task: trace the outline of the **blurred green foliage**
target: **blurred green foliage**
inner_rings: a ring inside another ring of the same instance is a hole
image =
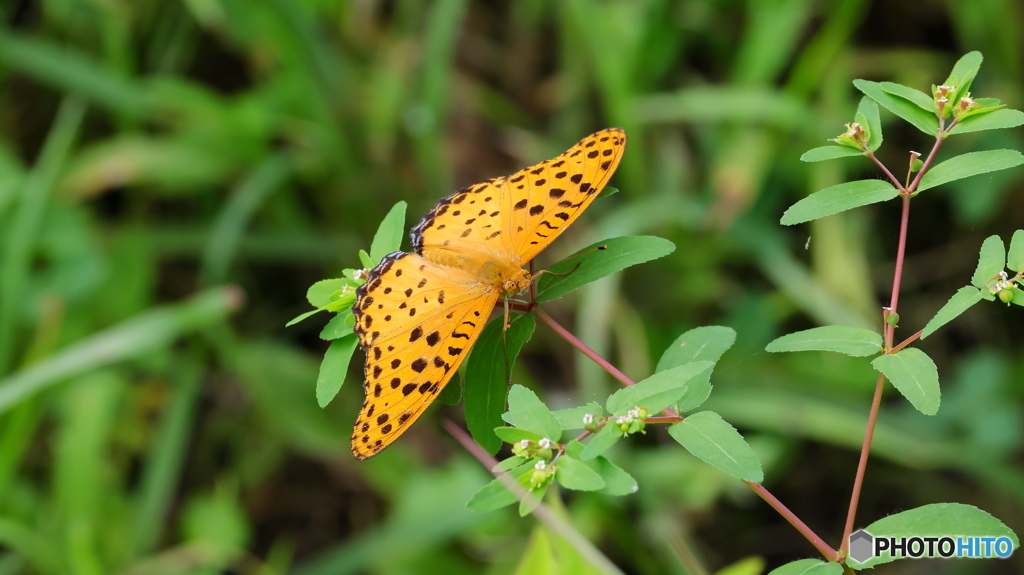
[[[337,400],[321,411],[314,392],[323,343],[316,318],[285,330],[284,322],[306,310],[305,287],[354,266],[388,207],[404,199],[415,217],[454,189],[552,156],[596,128],[617,124],[629,131],[630,145],[613,184],[623,192],[601,201],[542,257],[542,265],[607,236],[655,234],[675,241],[678,251],[548,304],[550,312],[635,380],[649,376],[661,351],[687,328],[714,323],[733,327],[739,338],[718,364],[707,406],[741,429],[764,465],[767,486],[825,538],[838,539],[875,376],[856,359],[814,352],[770,356],[763,347],[777,335],[825,323],[875,328],[891,271],[898,215],[888,203],[785,229],[777,224],[784,209],[810,192],[873,173],[860,157],[807,166],[798,156],[842,132],[858,102],[851,79],[892,80],[927,91],[965,51],[981,50],[987,61],[972,89],[1019,109],[1024,103],[1024,9],[1014,0],[868,2],[864,0],[594,0],[474,2],[463,0],[13,0],[0,4],[0,565],[1,573],[302,573],[516,573],[544,546],[565,550],[565,542],[509,510],[479,515],[465,509],[466,498],[490,477],[438,425],[440,418],[460,419],[460,409],[437,406],[397,444],[368,462],[353,462],[346,443],[361,394],[355,368]],[[928,418],[891,393],[880,419],[857,524],[927,503],[952,500],[991,510],[1018,533],[1024,532],[1024,469],[1021,465],[1024,356],[1017,308],[995,314],[978,306],[921,345],[937,361],[946,396],[938,415]],[[640,482],[637,495],[617,498],[579,492],[553,506],[629,573],[702,573],[760,554],[769,568],[813,553],[804,540],[741,484],[682,451],[660,430],[608,455]],[[970,278],[982,239],[1024,227],[1020,168],[955,182],[914,203],[900,327],[915,332]],[[615,390],[613,381],[541,327],[512,372],[554,409],[580,405]],[[945,157],[976,149],[1022,149],[1020,128],[953,138]],[[882,111],[889,165],[929,143]],[[1024,564],[1020,553],[1007,561],[935,564],[946,573],[1014,573]]]

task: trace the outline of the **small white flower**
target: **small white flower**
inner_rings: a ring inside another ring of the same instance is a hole
[[[947,103],[949,98],[943,97],[939,98],[936,101],[940,103]]]
[[[638,485],[636,484],[634,484],[631,489],[632,492],[635,493],[638,491]]]
[[[530,446],[530,440],[526,439],[524,439],[519,442],[519,446],[520,448],[525,450],[526,449]]]
[[[547,468],[547,463],[543,460],[538,460],[535,464],[534,468],[538,470],[543,470]]]
[[[594,414],[593,414],[588,413],[583,416],[583,421],[584,425],[588,425],[592,423],[594,419]]]
[[[552,443],[550,439],[546,438],[542,438],[542,439],[538,441],[538,446],[542,449],[546,449],[551,447]]]
[[[353,274],[354,279],[366,279],[370,271],[366,269],[358,269]]]
[[[340,291],[342,295],[346,295],[354,292],[355,291],[353,287],[349,285],[343,285],[340,289]]]

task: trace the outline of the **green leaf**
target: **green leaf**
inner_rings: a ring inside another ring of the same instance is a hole
[[[949,130],[949,134],[956,134],[973,132],[996,129],[1010,128],[1024,125],[1024,113],[1018,110],[1004,109],[998,109],[991,112],[979,113],[964,118]]]
[[[307,291],[307,299],[311,305],[318,308],[322,308],[328,305],[332,302],[331,295],[342,288],[343,286],[348,285],[350,280],[343,278],[329,279],[321,280],[313,284]]]
[[[362,266],[366,269],[371,269],[375,267],[375,263],[370,256],[365,250],[359,250],[358,255]]]
[[[873,179],[849,182],[823,189],[804,198],[792,206],[783,214],[780,223],[784,225],[798,224],[862,206],[889,200],[897,197],[900,193],[889,182]]]
[[[938,112],[933,98],[921,91],[900,84],[889,82],[882,82],[878,84],[884,91],[890,94],[901,97],[913,103],[929,114],[934,115]]]
[[[938,119],[936,115],[925,111],[919,106],[903,97],[890,94],[879,83],[858,79],[853,82],[858,89],[881,105],[927,134],[934,135],[938,133]]]
[[[704,371],[714,367],[714,363],[709,361],[697,361],[656,373],[650,377],[634,385],[623,388],[617,391],[609,397],[606,407],[609,413],[616,414],[621,414],[636,406],[647,407],[651,414],[655,414],[674,403],[684,392],[687,381]],[[656,399],[656,403],[651,402]]]
[[[566,430],[581,429],[584,427],[583,419],[584,415],[588,414],[599,415],[603,414],[603,410],[601,406],[595,402],[591,402],[584,406],[554,411],[553,413],[564,431]]]
[[[375,265],[381,261],[386,255],[400,250],[405,226],[406,204],[403,200],[394,205],[381,222],[373,239],[370,250],[370,258]]]
[[[881,121],[877,104],[872,100],[866,96],[860,100],[858,107],[858,114],[864,116],[867,122],[869,133],[868,149],[874,151],[878,149],[883,142]]]
[[[512,317],[509,328],[503,332],[503,318],[496,318],[485,327],[466,362],[465,379],[465,401],[464,408],[467,427],[475,441],[492,455],[501,447],[501,443],[494,434],[493,430],[502,425],[508,387],[508,376],[522,347],[531,338],[536,325],[533,315],[523,314]],[[556,442],[559,436],[549,437]],[[525,424],[517,426],[526,428]]]
[[[538,489],[531,489],[527,492],[532,496],[522,498],[518,510],[520,517],[524,517],[533,511],[541,502],[550,485],[549,483]]]
[[[1006,260],[1006,254],[1004,244],[999,236],[994,235],[987,238],[982,245],[979,256],[979,261],[971,281],[972,285],[980,289],[985,289],[989,282],[995,278],[1003,271]]]
[[[492,472],[505,471],[511,470],[529,462],[529,459],[524,457],[512,456],[499,462],[491,469]]]
[[[544,526],[538,523],[533,530],[525,548],[520,554],[514,575],[560,575],[560,565],[548,531]]]
[[[702,326],[688,331],[679,336],[663,353],[656,367],[656,373],[695,361],[706,361],[717,362],[725,352],[735,343],[736,333],[732,328],[720,326]]]
[[[922,350],[915,348],[906,348],[894,354],[882,355],[872,361],[872,366],[886,376],[893,384],[911,403],[915,408],[927,415],[934,415],[938,410],[941,397],[937,368],[932,360]]]
[[[628,267],[668,255],[676,249],[672,242],[661,238],[649,236],[616,237],[594,244],[576,253],[591,252],[584,255],[565,260],[551,266],[550,271],[557,273],[568,273],[563,276],[545,274],[539,281],[537,301],[542,303],[556,299],[580,287]],[[602,250],[595,249],[603,245],[608,247]]]
[[[514,420],[517,427],[531,431],[551,440],[556,441],[561,437],[561,428],[556,418],[551,412],[539,399],[534,392],[517,384],[512,386],[508,396],[509,412]]]
[[[768,575],[842,575],[843,571],[843,567],[839,564],[826,562],[816,559],[803,559],[783,565],[771,571]]]
[[[514,427],[502,426],[494,429],[494,434],[504,442],[510,444],[518,442],[524,439],[535,442],[543,438],[534,432]]]
[[[764,479],[760,464],[753,451],[736,429],[714,412],[704,411],[689,416],[682,422],[670,426],[668,430],[670,435],[693,455],[726,473],[746,481],[758,483]]]
[[[606,198],[616,194],[620,191],[617,187],[607,186],[600,192],[600,198]]]
[[[776,339],[767,345],[765,349],[770,352],[787,352],[816,350],[821,351],[832,351],[856,357],[868,356],[880,352],[883,341],[881,335],[869,329],[843,326],[824,326],[785,335]]]
[[[563,454],[556,462],[555,478],[558,483],[569,489],[584,491],[593,491],[605,488],[605,483],[599,474],[583,462],[573,458],[567,454]]]
[[[316,387],[316,395],[318,404],[322,408],[326,407],[338,393],[345,380],[352,355],[358,343],[358,339],[353,333],[332,342],[325,354],[320,369]]]
[[[321,332],[319,338],[329,341],[338,339],[347,335],[353,333],[353,326],[348,324],[348,319],[352,314],[351,309],[341,311],[328,322]]]
[[[618,426],[613,423],[607,423],[599,430],[585,446],[580,458],[585,461],[593,459],[605,452],[615,444],[624,434]]]
[[[970,286],[966,286],[957,291],[949,300],[935,315],[923,329],[921,339],[925,338],[944,325],[957,317],[982,299],[982,293],[977,289]]]
[[[710,377],[713,369],[707,369],[688,381],[683,395],[676,400],[676,408],[681,413],[683,413],[694,410],[707,400],[711,392]]]
[[[1015,549],[1019,547],[1019,539],[1003,522],[984,511],[972,506],[958,503],[936,503],[887,516],[867,526],[864,530],[876,537],[891,537],[902,538],[938,536],[964,537],[1006,537],[1010,539]],[[884,551],[882,555],[861,563],[849,558],[848,563],[856,569],[870,568],[876,565],[897,560]]]
[[[845,157],[858,156],[864,155],[864,152],[848,146],[829,145],[810,149],[800,156],[800,160],[804,162],[817,162]]]
[[[1007,255],[1007,268],[1017,272],[1024,270],[1024,230],[1016,230],[1012,236],[1009,251]]]
[[[319,308],[302,314],[293,319],[286,324],[285,327],[289,327],[298,323],[311,316],[324,310],[323,308]]]
[[[950,85],[955,85],[957,89],[956,96],[950,100],[955,105],[961,98],[967,94],[980,67],[983,61],[983,57],[981,53],[977,51],[973,51],[960,58],[954,66],[945,84]]]
[[[1010,303],[1021,306],[1024,306],[1024,291],[1014,286],[1014,287],[1009,288],[1013,295]]]
[[[519,498],[506,487],[500,478],[495,478],[480,489],[470,498],[465,507],[475,512],[488,512],[516,503]],[[518,479],[534,468],[531,464],[527,463],[509,471],[506,475],[510,478]]]
[[[950,159],[931,168],[922,178],[916,191],[921,191],[953,181],[984,173],[1010,168],[1024,163],[1024,155],[1014,150],[1002,149],[967,153]]]
[[[605,487],[600,490],[601,493],[616,496],[628,495],[637,492],[638,485],[635,479],[628,473],[603,456],[599,456],[590,461],[605,483]]]

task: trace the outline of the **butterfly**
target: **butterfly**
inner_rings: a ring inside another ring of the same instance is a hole
[[[351,451],[357,459],[371,458],[393,442],[418,419],[454,374],[480,334],[499,298],[529,290],[533,278],[524,266],[553,241],[589,206],[616,170],[626,145],[626,134],[621,128],[609,128],[588,136],[557,157],[523,169],[513,174],[466,187],[438,201],[411,232],[414,253],[395,252],[385,256],[356,291],[354,330],[366,355],[364,388],[366,398],[351,434]]]

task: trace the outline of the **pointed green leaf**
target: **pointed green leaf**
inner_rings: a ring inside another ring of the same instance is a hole
[[[500,438],[503,442],[511,444],[524,440],[534,441],[535,442],[541,440],[542,436],[530,431],[514,427],[503,426],[494,429],[495,435]]]
[[[613,423],[609,422],[600,429],[590,440],[585,446],[580,458],[585,461],[593,459],[605,452],[617,442],[624,434],[618,426]]]
[[[540,504],[550,485],[549,483],[540,488],[536,489],[530,489],[528,493],[532,496],[522,498],[518,510],[520,517],[524,517],[533,511]]]
[[[298,323],[311,316],[324,310],[323,308],[319,308],[302,314],[294,318],[285,325],[285,327],[289,327]]]
[[[861,100],[858,106],[858,114],[863,115],[867,122],[869,134],[868,149],[874,151],[878,149],[883,142],[881,121],[877,104],[871,99],[865,96]]]
[[[785,335],[774,340],[766,346],[766,351],[773,352],[787,352],[816,350],[821,351],[832,351],[856,357],[868,356],[880,352],[883,341],[881,335],[869,329],[843,326],[824,326]]]
[[[307,299],[312,306],[319,308],[326,306],[332,302],[331,295],[346,285],[350,285],[350,280],[343,278],[321,280],[315,283],[307,290]]]
[[[706,361],[717,362],[725,352],[735,343],[736,333],[732,328],[720,326],[702,326],[688,331],[679,336],[663,353],[657,365],[656,372],[680,366],[695,361]]]
[[[362,266],[366,269],[370,269],[374,268],[377,264],[373,261],[369,254],[364,250],[359,250],[358,255]]]
[[[532,336],[536,325],[533,315],[523,314],[512,317],[510,328],[503,331],[503,318],[499,317],[487,324],[473,348],[472,354],[466,361],[464,399],[466,424],[475,441],[492,455],[501,447],[501,442],[494,434],[493,429],[502,426],[502,414],[505,410],[506,396],[508,388],[508,376],[522,347]],[[558,435],[549,438],[557,442]],[[518,427],[527,428],[524,424]]]
[[[889,82],[882,82],[878,84],[884,91],[890,94],[901,97],[913,103],[929,114],[935,115],[937,111],[933,98],[921,91],[900,84]]]
[[[575,459],[582,461],[601,476],[606,486],[599,490],[601,493],[618,496],[631,494],[637,492],[637,483],[629,474],[612,463],[607,458],[600,456],[584,461],[583,454],[586,447],[577,440],[571,440],[565,447],[566,454]]]
[[[966,54],[957,61],[945,83],[948,85],[955,85],[957,89],[956,96],[950,100],[954,104],[969,91],[975,77],[978,72],[983,61],[983,57],[981,53],[976,50]]]
[[[936,503],[887,516],[867,526],[863,529],[875,537],[890,537],[901,538],[941,536],[960,537],[990,537],[994,538],[1007,537],[1015,549],[1019,547],[1019,538],[1003,522],[984,511],[972,506],[958,503]],[[858,570],[897,560],[884,550],[879,557],[875,557],[863,563],[848,558],[848,564]],[[939,557],[938,549],[936,545],[932,557]],[[925,545],[925,557],[928,551]]]
[[[843,567],[837,563],[830,563],[815,559],[805,559],[788,563],[771,571],[768,575],[843,575]]]
[[[330,341],[338,339],[347,335],[353,333],[353,326],[348,324],[348,317],[352,315],[351,309],[337,313],[328,323],[321,332],[319,337],[324,340]]]
[[[753,451],[736,429],[714,412],[704,411],[689,416],[683,421],[669,427],[669,434],[693,455],[724,472],[746,481],[758,483],[764,479],[760,464]]]
[[[687,381],[715,365],[709,361],[697,361],[656,373],[650,377],[634,385],[623,388],[617,391],[609,397],[606,407],[610,414],[622,414],[636,406],[647,407],[650,413],[654,414],[675,402],[684,392]],[[656,396],[658,396],[656,405],[650,402]]]
[[[985,289],[989,282],[996,278],[1004,269],[1006,258],[1006,252],[1003,242],[999,236],[994,235],[987,238],[982,245],[979,256],[979,261],[971,281],[972,285],[980,289]]]
[[[595,402],[591,402],[584,406],[554,411],[553,413],[564,431],[567,430],[580,429],[584,428],[583,417],[588,414],[597,415],[602,415],[604,411],[600,405]]]
[[[804,162],[817,162],[845,157],[858,156],[864,155],[864,152],[858,149],[846,146],[832,145],[828,145],[811,149],[801,155],[800,160]]]
[[[518,502],[518,497],[506,487],[500,478],[495,478],[480,489],[470,498],[465,507],[475,512],[489,512]],[[527,463],[511,470],[507,474],[510,478],[517,479],[533,469],[532,465]]]
[[[1010,128],[1024,125],[1024,113],[1018,110],[1004,109],[999,109],[989,112],[974,114],[964,118],[949,130],[949,134],[956,134],[973,132],[996,129]]]
[[[1024,155],[1014,150],[1002,149],[967,153],[950,159],[931,168],[922,178],[916,191],[921,191],[953,181],[984,173],[1010,168],[1024,163]]]
[[[492,467],[491,471],[494,472],[511,470],[527,463],[529,459],[524,457],[512,456],[499,462]]]
[[[345,380],[352,355],[358,343],[358,339],[353,333],[333,341],[324,356],[320,369],[316,387],[316,395],[318,403],[321,408],[326,407],[337,394]]]
[[[858,207],[889,200],[897,197],[900,193],[889,183],[882,180],[873,179],[849,182],[823,189],[804,198],[792,206],[783,214],[780,223],[784,225],[793,225],[813,220]]]
[[[927,112],[912,102],[900,96],[893,95],[885,91],[879,83],[858,79],[853,82],[858,89],[881,105],[927,134],[934,135],[938,133],[938,120],[936,114]]]
[[[405,227],[406,204],[403,200],[394,205],[381,222],[373,239],[370,250],[370,258],[376,266],[386,255],[401,250],[401,241]]]
[[[443,404],[452,406],[457,405],[463,400],[464,378],[456,374],[449,381],[441,390],[438,394],[435,399]]]
[[[509,412],[519,428],[529,430],[553,441],[557,441],[561,434],[561,428],[556,418],[547,407],[539,399],[534,392],[517,384],[512,386],[508,396]]]
[[[583,462],[573,458],[567,454],[563,454],[556,462],[555,478],[558,483],[569,489],[584,491],[593,491],[605,488],[605,483],[599,474]]]
[[[957,291],[950,299],[935,315],[923,329],[921,339],[925,338],[947,323],[953,320],[982,299],[982,295],[979,289],[970,286],[966,286]]]
[[[1012,294],[1012,299],[1010,303],[1021,306],[1024,306],[1024,291],[1016,287],[1012,287],[1008,289]]]
[[[665,256],[675,251],[675,245],[671,242],[661,238],[649,236],[634,236],[614,238],[594,244],[576,253],[590,252],[583,255],[562,261],[551,266],[550,271],[567,274],[562,276],[546,274],[539,280],[537,301],[542,303],[556,299],[580,287],[628,267]],[[597,250],[598,246],[607,246],[606,250]]]
[[[1007,268],[1014,271],[1019,272],[1024,271],[1024,230],[1016,230],[1012,236],[1009,250],[1007,256]]]
[[[916,348],[906,348],[894,354],[882,355],[872,361],[872,366],[886,376],[893,384],[918,410],[927,415],[933,415],[937,412],[940,402],[940,389],[937,368],[932,360],[922,351]]]
[[[683,395],[676,400],[675,408],[679,410],[679,414],[694,410],[707,400],[711,392],[710,377],[713,369],[707,369],[688,381]],[[651,399],[656,402],[657,397]]]

